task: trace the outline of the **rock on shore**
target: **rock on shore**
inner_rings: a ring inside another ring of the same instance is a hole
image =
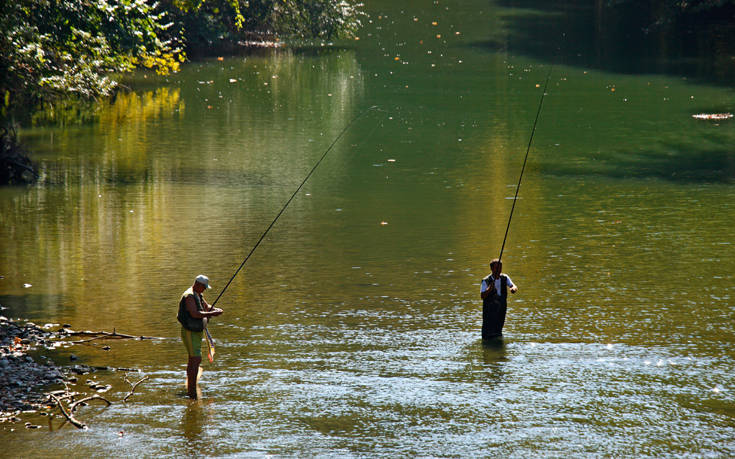
[[[33,410],[46,407],[48,396],[42,392],[42,388],[54,384],[61,384],[65,382],[65,377],[60,368],[48,360],[44,363],[39,363],[30,356],[27,352],[40,346],[54,347],[51,339],[58,335],[54,332],[46,330],[30,322],[22,324],[0,315],[0,422],[4,421],[22,411]]]

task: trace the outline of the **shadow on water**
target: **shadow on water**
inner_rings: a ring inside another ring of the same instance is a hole
[[[472,353],[477,352],[481,353],[480,357],[483,365],[483,369],[484,379],[486,383],[494,385],[502,383],[505,377],[505,364],[508,360],[507,355],[506,343],[502,337],[489,340],[479,340],[473,344],[473,349]]]
[[[28,295],[0,295],[0,315],[12,318],[19,317],[24,317],[26,318],[40,316],[47,312],[47,308],[52,307],[58,309],[63,308],[64,301],[64,297],[60,295],[26,294]]]
[[[730,86],[735,75],[735,63],[732,59],[735,28],[732,19],[734,8],[726,6],[704,13],[680,16],[662,7],[651,6],[654,2],[593,2],[578,0],[561,0],[542,2],[531,0],[500,0],[499,4],[508,9],[503,16],[506,27],[506,36],[501,39],[490,39],[469,45],[494,52],[502,49],[514,55],[530,56],[536,59],[570,66],[591,67],[610,72],[628,74],[663,74],[689,77],[703,82]]]
[[[507,355],[506,344],[502,336],[491,339],[485,339],[481,340],[481,344],[483,353],[483,360],[487,363],[495,363],[507,360]]]
[[[492,339],[480,341],[483,362],[488,365],[496,365],[500,363],[508,361],[507,354],[506,343],[502,337]]]
[[[203,399],[201,397],[196,400],[186,400],[186,404],[180,424],[180,430],[186,441],[186,450],[191,454],[195,455],[204,454],[208,451],[211,451],[213,446],[206,435],[205,426],[211,424],[211,409],[208,405],[212,404],[212,400]]]
[[[694,146],[677,143],[665,143],[662,150],[654,150],[630,152],[613,152],[609,158],[603,158],[590,156],[581,158],[574,164],[549,162],[544,165],[545,173],[558,176],[603,176],[611,178],[653,178],[682,183],[735,183],[735,151],[724,146],[720,148],[698,149]]]

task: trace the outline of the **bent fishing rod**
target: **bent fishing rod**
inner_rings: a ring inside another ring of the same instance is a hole
[[[367,113],[377,108],[377,106],[371,106],[354,117],[342,130],[326,150],[321,157],[315,164],[278,213],[270,224],[262,234],[220,293],[212,304],[213,308],[235,278],[258,247],[283,213],[315,171],[329,153],[341,138],[355,122]]]
[[[498,260],[501,261],[508,234],[514,210],[518,197],[522,179],[537,125],[542,109],[543,103],[550,78],[553,68],[553,63],[549,68],[537,111],[531,132],[521,171],[519,177],[518,182],[510,213]]]

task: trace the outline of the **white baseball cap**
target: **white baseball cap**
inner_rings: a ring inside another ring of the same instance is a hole
[[[203,285],[207,288],[211,288],[211,286],[209,284],[209,278],[206,276],[201,274],[196,277],[195,282],[199,283]]]

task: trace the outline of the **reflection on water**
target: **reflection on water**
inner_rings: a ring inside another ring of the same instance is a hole
[[[180,429],[186,441],[182,448],[189,454],[195,456],[199,456],[206,455],[214,449],[213,439],[208,435],[204,434],[206,429],[211,428],[213,404],[213,399],[202,399],[201,394],[201,389],[197,392],[200,396],[198,400],[187,401],[180,424]]]
[[[0,189],[0,300],[6,316],[24,316],[41,323],[72,323],[76,329],[109,329],[167,339],[61,349],[60,360],[73,351],[86,364],[136,368],[149,378],[126,404],[113,395],[128,388],[114,372],[97,372],[96,379],[112,386],[113,405],[79,413],[92,426],[87,432],[0,430],[8,450],[52,456],[136,455],[177,456],[588,456],[733,455],[734,294],[733,169],[728,151],[734,140],[733,124],[701,122],[690,114],[733,103],[731,92],[671,77],[625,75],[555,65],[503,258],[505,271],[523,288],[510,299],[503,340],[484,344],[480,339],[481,309],[479,286],[489,260],[497,256],[548,64],[512,54],[506,45],[489,52],[480,42],[508,43],[514,13],[485,3],[429,4],[412,8],[380,1],[361,40],[341,48],[262,53],[195,63],[169,78],[136,76],[112,104],[97,107],[89,123],[30,127],[21,133],[38,154],[45,181],[29,189]],[[211,302],[317,159],[353,117],[372,104],[381,107],[351,127],[276,224],[218,304],[226,311],[210,325],[218,347],[214,364],[204,363],[199,402],[182,397],[186,358],[175,318],[178,296],[200,272],[212,278]]]

